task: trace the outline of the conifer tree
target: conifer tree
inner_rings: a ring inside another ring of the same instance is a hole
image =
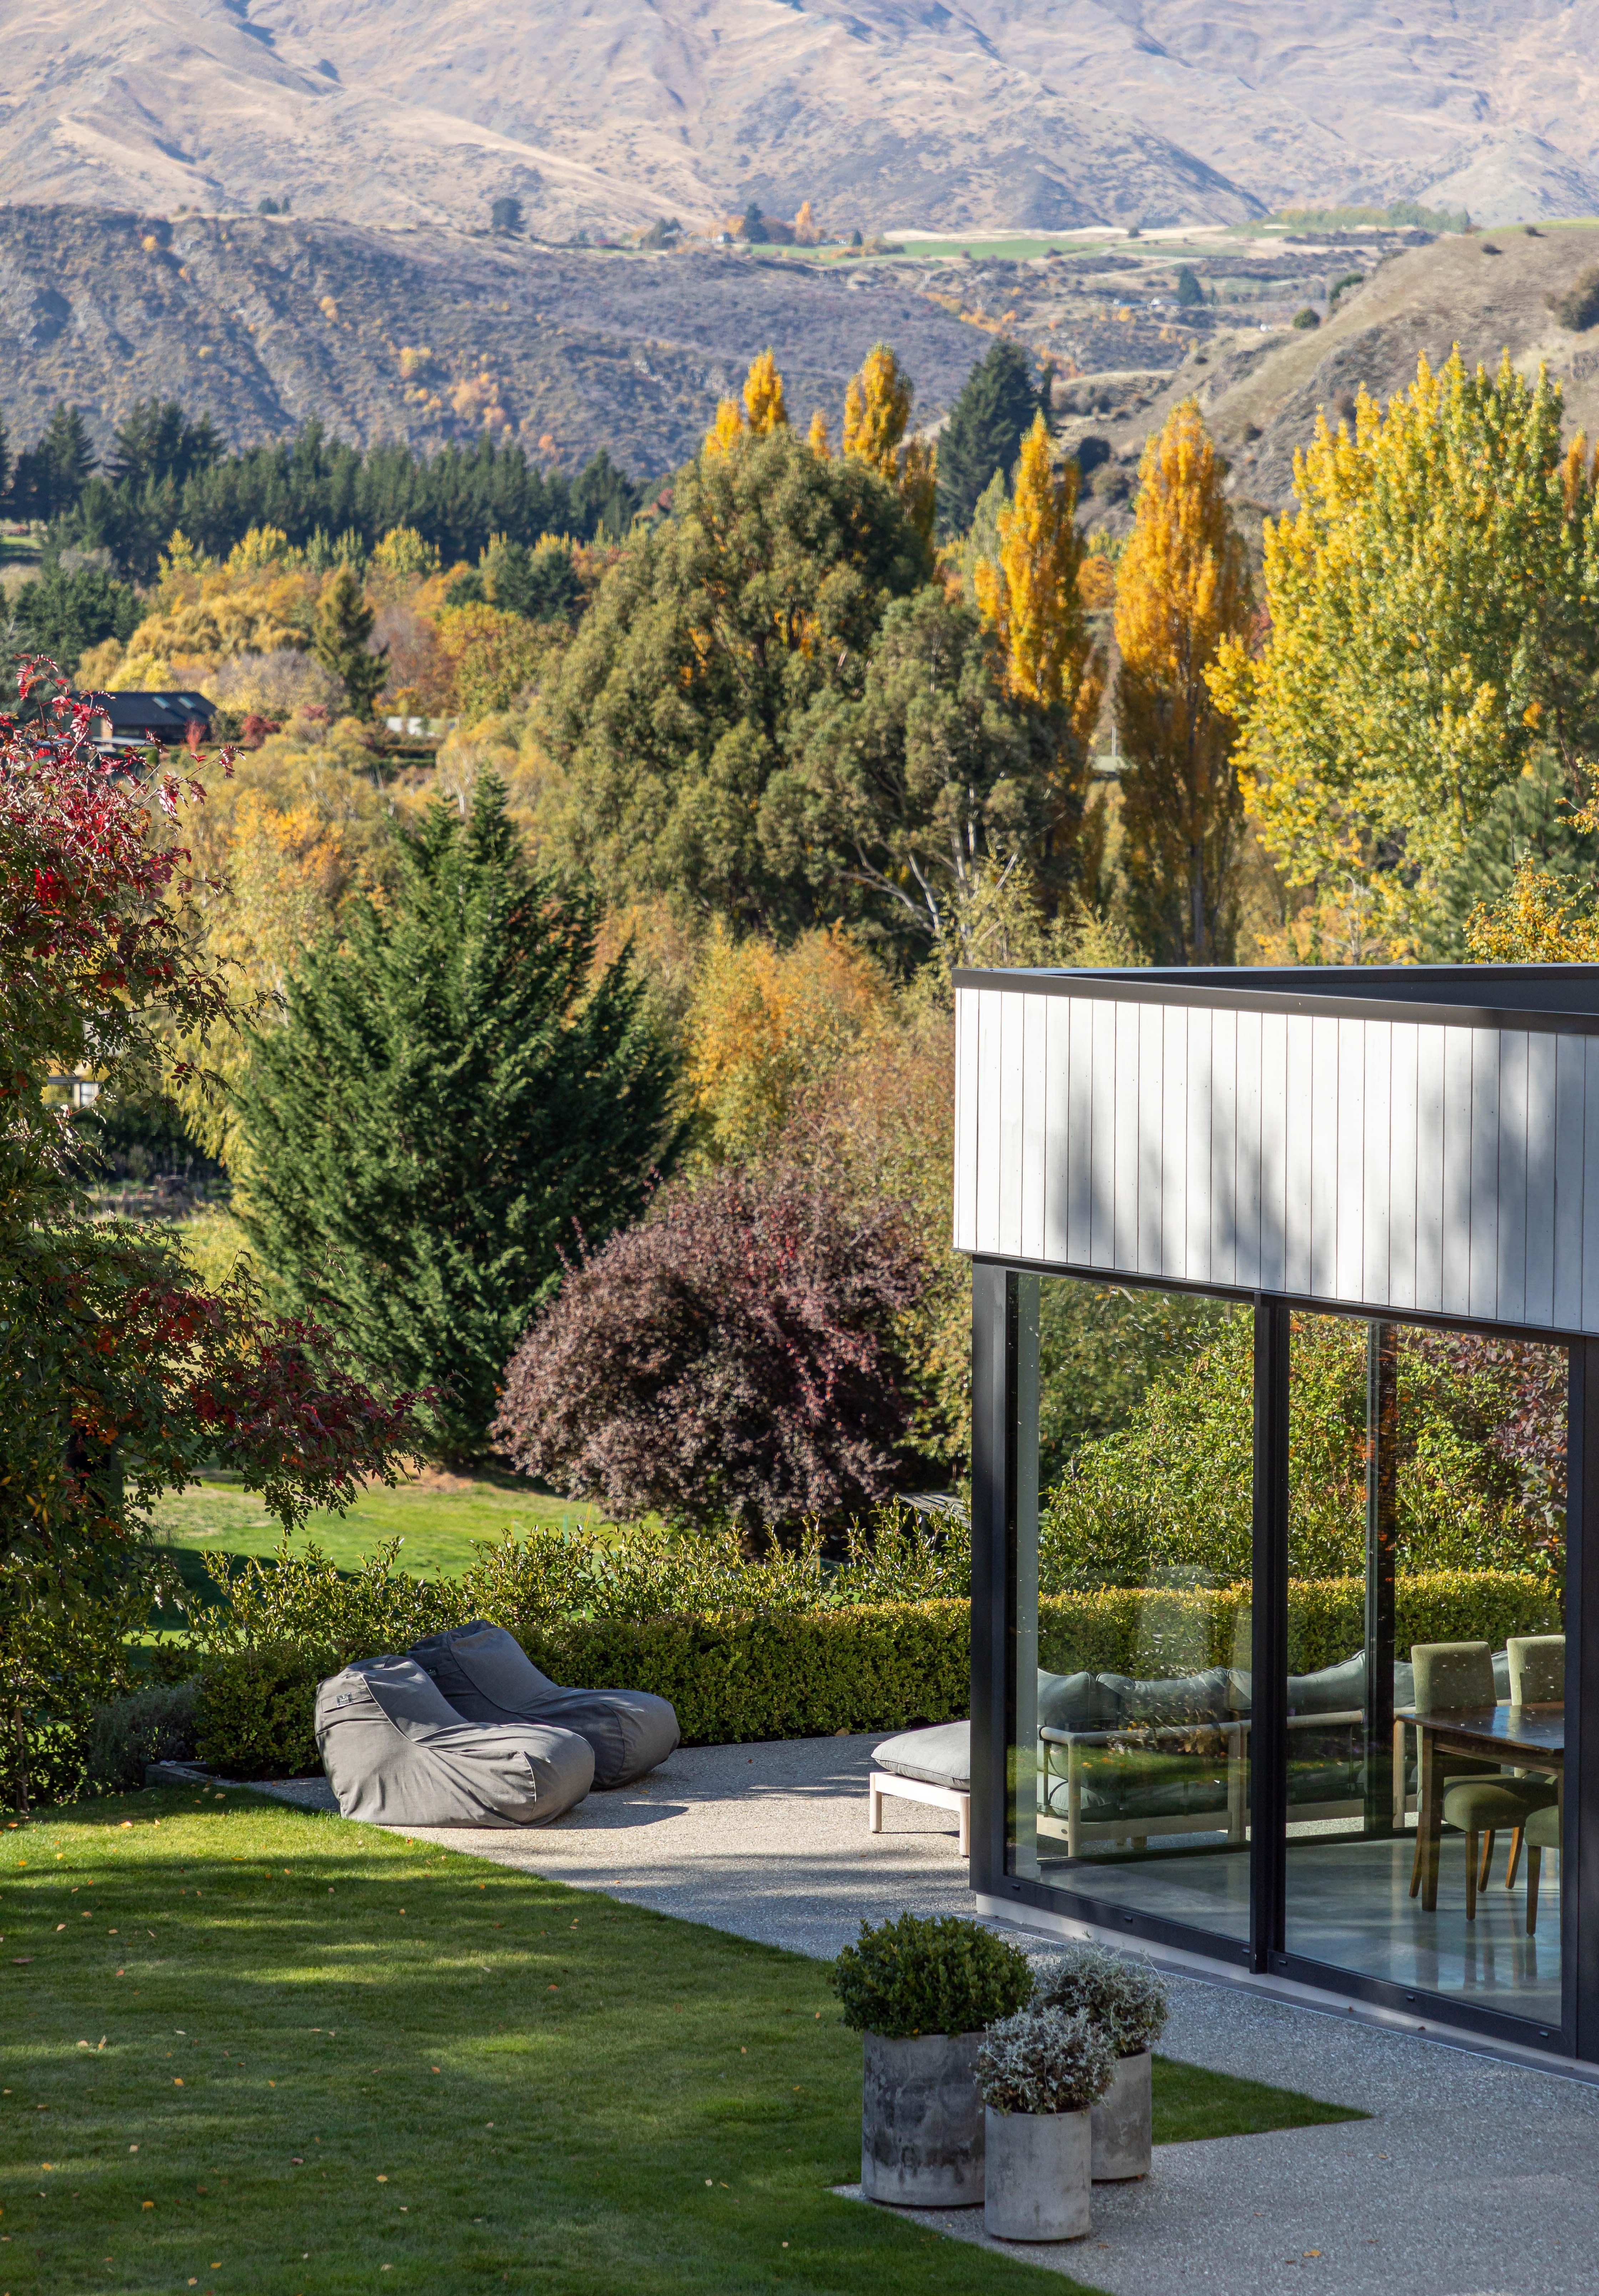
[[[1008,485],[1024,438],[1041,406],[1028,355],[1016,344],[999,338],[968,378],[955,404],[939,441],[938,478],[939,525],[946,532],[964,531],[977,503],[996,472],[1004,472]]]
[[[1234,727],[1214,703],[1204,676],[1224,637],[1243,635],[1251,607],[1246,561],[1222,492],[1223,468],[1193,398],[1178,406],[1144,450],[1134,533],[1120,561],[1116,586],[1115,628],[1120,662],[1114,709],[1124,763],[1121,779],[1123,855],[1134,934],[1159,964],[1232,963],[1236,926],[1235,874],[1244,814],[1231,758]]]
[[[532,1314],[557,1288],[563,1254],[595,1245],[640,1211],[652,1174],[669,1168],[677,1151],[671,1057],[651,1021],[627,952],[596,975],[594,906],[532,873],[507,816],[504,786],[485,773],[467,819],[439,801],[403,840],[398,891],[387,901],[356,900],[290,983],[284,1024],[253,1039],[240,1101],[250,1183],[242,1214],[250,1241],[288,1298],[316,1310],[376,1364],[406,1367],[410,1382],[439,1386],[438,1433],[445,1455],[465,1461],[482,1452],[502,1371]]]
[[[341,680],[353,714],[367,718],[388,675],[387,645],[373,653],[367,645],[374,623],[374,611],[365,599],[357,576],[348,564],[341,564],[324,589],[316,617],[313,652],[324,668]]]

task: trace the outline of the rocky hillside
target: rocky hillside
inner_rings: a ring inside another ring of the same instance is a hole
[[[516,193],[542,236],[621,232],[668,214],[701,226],[754,196],[786,216],[805,198],[834,226],[1065,228],[1091,222],[1233,220],[1281,203],[1436,193],[1487,217],[1578,213],[1599,206],[1599,108],[1594,104],[1598,0],[1414,0],[1386,12],[1350,0],[593,0],[566,10],[512,0],[37,0],[7,12],[5,94],[0,100],[0,190],[11,197],[139,209],[247,209],[287,194],[296,211],[374,226],[479,224],[496,196]]]
[[[31,443],[59,398],[81,405],[101,447],[131,404],[152,394],[178,398],[192,416],[206,412],[237,446],[280,435],[312,414],[353,442],[395,438],[430,448],[488,430],[521,438],[530,450],[572,468],[602,445],[638,477],[664,474],[694,448],[720,396],[738,386],[754,353],[772,345],[800,422],[819,403],[836,419],[846,381],[875,340],[891,339],[919,387],[919,407],[932,416],[947,405],[989,340],[980,329],[880,269],[837,272],[706,250],[668,256],[555,250],[432,227],[398,233],[279,218],[160,218],[63,207],[0,209],[0,411],[13,442]]]

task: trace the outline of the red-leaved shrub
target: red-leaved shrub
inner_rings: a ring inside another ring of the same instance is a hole
[[[654,1510],[674,1522],[734,1522],[748,1532],[815,1515],[826,1522],[879,1500],[893,1488],[911,1415],[895,1324],[923,1283],[923,1259],[903,1206],[882,1201],[854,1205],[826,1178],[792,1165],[733,1170],[662,1191],[649,1218],[572,1267],[557,1298],[534,1320],[511,1362],[494,1435],[519,1467],[568,1494],[596,1498],[619,1517]]]

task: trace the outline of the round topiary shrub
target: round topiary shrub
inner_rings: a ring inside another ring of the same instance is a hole
[[[1115,2054],[1107,2035],[1085,2013],[1071,2014],[1054,2007],[1029,2007],[999,2021],[986,2032],[978,2054],[978,2086],[987,2106],[1003,2114],[1056,2115],[1086,2111],[1105,2094],[1114,2078]]]
[[[1103,1946],[1086,1942],[1047,1957],[1036,1965],[1034,2007],[1087,2017],[1104,2035],[1115,2059],[1134,2056],[1149,2048],[1163,2030],[1169,2013],[1169,1996],[1153,1967],[1146,1960],[1130,1960]]]
[[[892,2039],[974,2032],[1012,2015],[1030,1999],[1033,1976],[1025,1954],[972,1921],[956,1916],[922,1917],[908,1914],[873,1929],[863,1921],[858,1941],[840,1951],[830,1972],[848,2027]]]

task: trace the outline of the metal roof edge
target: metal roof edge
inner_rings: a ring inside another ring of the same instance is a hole
[[[1119,972],[963,967],[955,969],[951,980],[956,991],[984,989],[1176,1007],[1398,1021],[1437,1026],[1578,1035],[1599,1034],[1599,1013],[1521,1006],[1474,1005],[1381,996],[1368,996],[1188,984],[1133,970]],[[1567,968],[1528,967],[1528,972],[1550,977]],[[1599,967],[1572,968],[1599,979]],[[1471,969],[1448,968],[1453,975]]]

